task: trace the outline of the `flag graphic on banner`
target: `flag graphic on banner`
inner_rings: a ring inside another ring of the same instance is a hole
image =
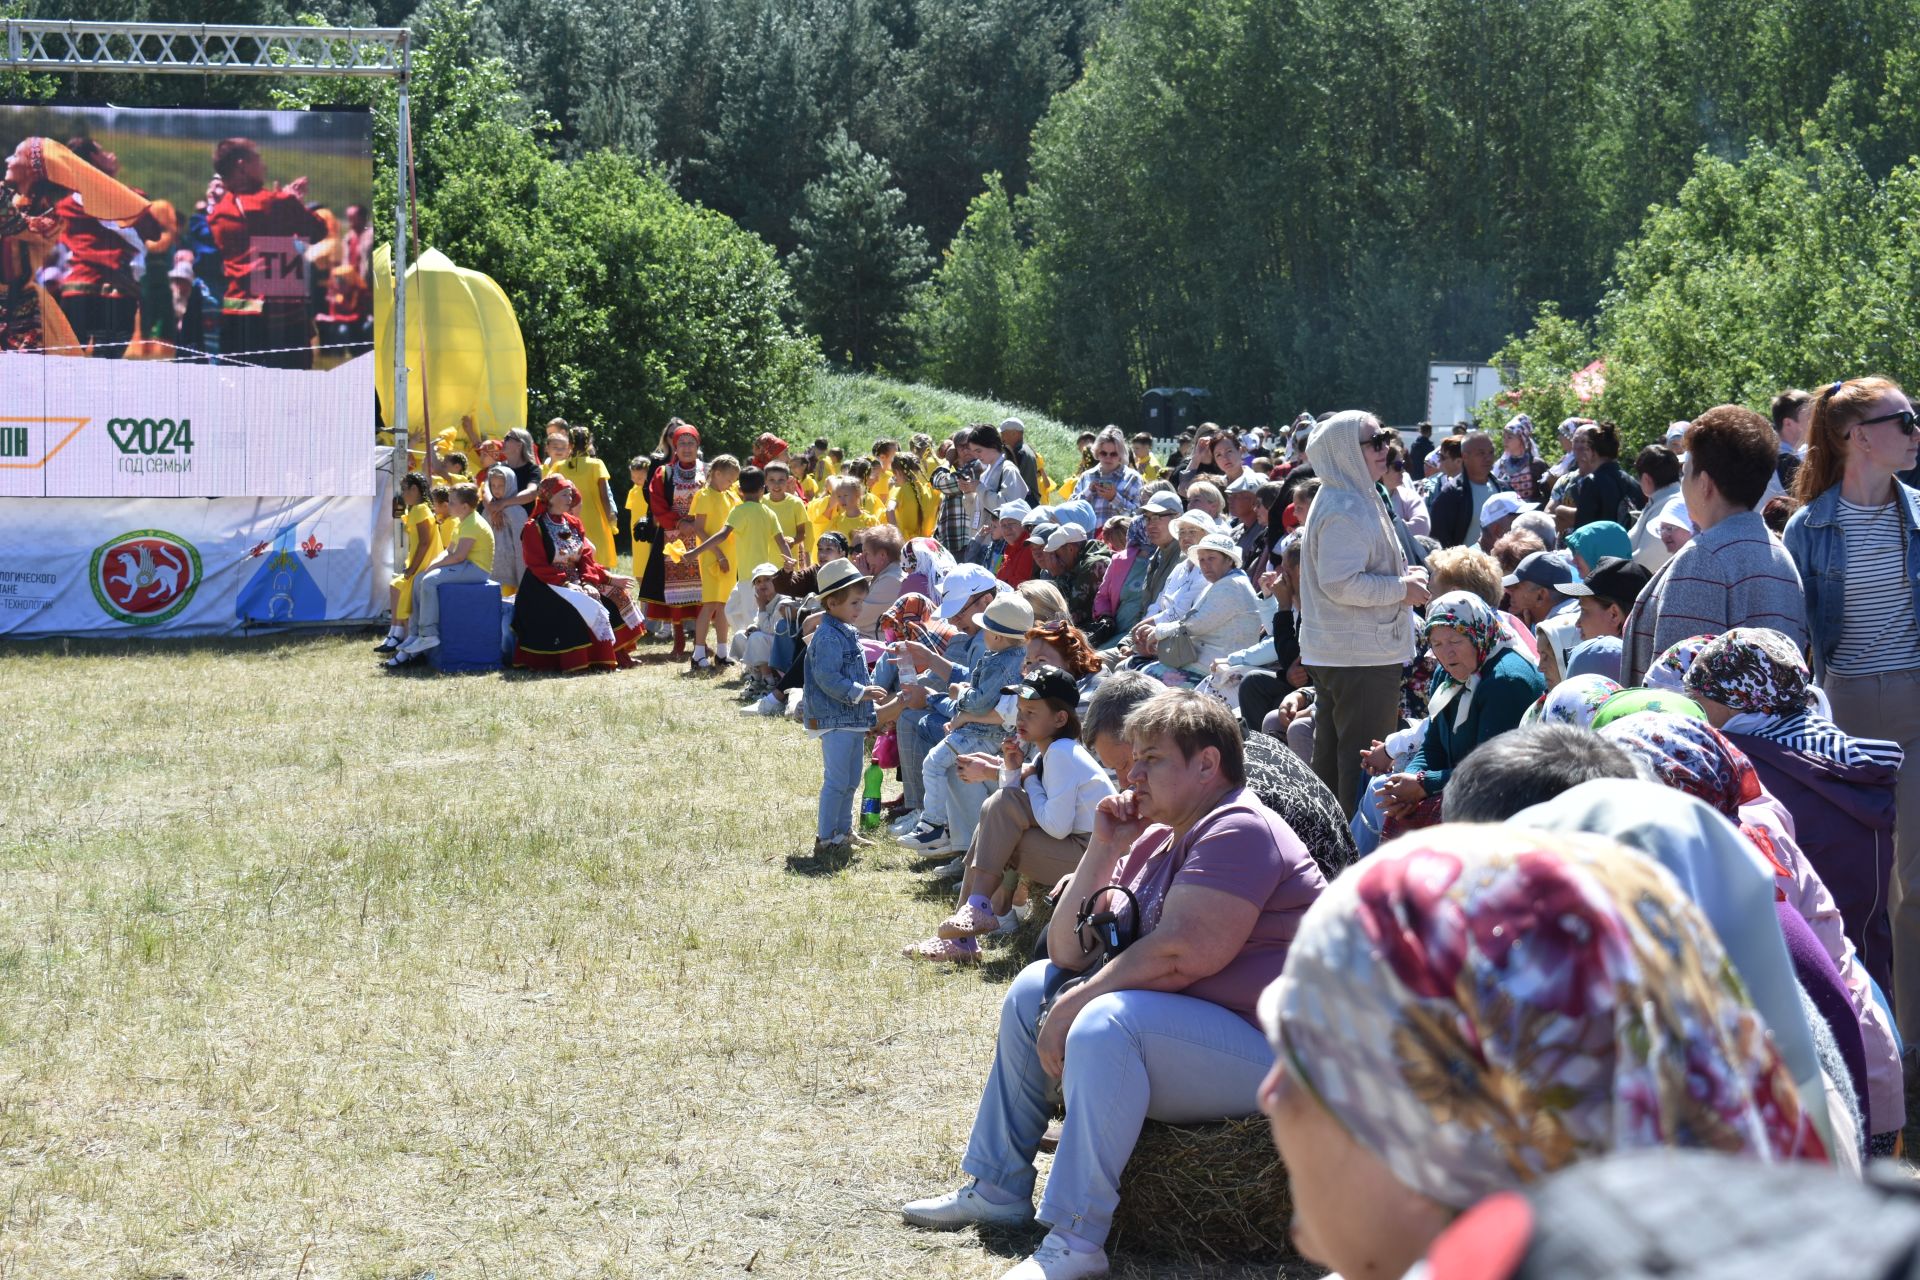
[[[292,622],[324,620],[327,616],[326,595],[309,570],[306,561],[314,556],[302,557],[296,524],[288,523],[276,533],[259,567],[237,595],[235,617],[244,622]],[[317,546],[317,538],[308,540]]]

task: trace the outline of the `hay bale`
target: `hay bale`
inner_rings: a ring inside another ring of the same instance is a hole
[[[1274,1148],[1266,1119],[1259,1115],[1218,1124],[1177,1127],[1148,1120],[1123,1173],[1109,1247],[1132,1254],[1167,1258],[1189,1263],[1279,1263],[1295,1257],[1290,1245],[1289,1226],[1293,1210],[1287,1173]]]

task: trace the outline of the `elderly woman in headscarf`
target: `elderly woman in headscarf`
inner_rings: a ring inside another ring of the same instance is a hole
[[[1867,1055],[1869,1131],[1882,1149],[1891,1152],[1891,1136],[1905,1125],[1905,1104],[1899,1053],[1888,1014],[1876,1000],[1871,983],[1845,931],[1843,918],[1828,888],[1796,843],[1777,800],[1765,791],[1749,759],[1719,731],[1700,719],[1648,711],[1630,716],[1602,728],[1601,735],[1635,756],[1668,786],[1697,797],[1735,824],[1774,869],[1776,891],[1808,924],[1837,969],[1853,1003]]]
[[[1516,415],[1507,422],[1502,431],[1503,453],[1494,465],[1493,476],[1530,505],[1537,505],[1545,496],[1543,482],[1548,470],[1547,464],[1538,456],[1534,443],[1535,427],[1530,417],[1524,413]]]
[[[1565,545],[1573,556],[1575,566],[1583,579],[1589,576],[1603,558],[1631,559],[1632,548],[1629,534],[1623,526],[1612,520],[1601,520],[1579,527],[1565,536]]]
[[[630,596],[630,580],[615,576],[598,563],[578,517],[579,490],[563,476],[549,476],[539,485],[533,510],[522,533],[522,555],[525,566],[514,602],[512,629],[516,642],[514,665],[530,669],[563,672],[633,665],[630,653],[640,634],[643,621]]]
[[[1886,898],[1893,871],[1892,840],[1897,772],[1905,754],[1896,742],[1850,737],[1819,711],[1806,663],[1793,641],[1771,629],[1735,628],[1701,647],[1685,673],[1684,686],[1714,724],[1750,759],[1763,785],[1788,811],[1793,834],[1834,895],[1864,968],[1884,988],[1890,984],[1892,943]]]
[[[1485,826],[1444,826],[1388,845],[1330,886],[1306,914],[1282,975],[1261,997],[1260,1016],[1277,1058],[1259,1093],[1294,1189],[1294,1243],[1304,1255],[1350,1277],[1407,1275],[1454,1216],[1490,1195],[1530,1184],[1565,1166],[1621,1151],[1661,1147],[1710,1149],[1763,1161],[1827,1161],[1827,1145],[1712,927],[1669,872],[1641,855],[1597,837]]]
[[[1440,667],[1427,701],[1428,723],[1425,738],[1404,771],[1385,778],[1378,784],[1382,811],[1389,820],[1389,832],[1437,822],[1440,797],[1455,766],[1479,743],[1517,726],[1533,703],[1547,691],[1539,669],[1511,645],[1498,611],[1473,592],[1459,591],[1442,595],[1429,606],[1422,637]]]

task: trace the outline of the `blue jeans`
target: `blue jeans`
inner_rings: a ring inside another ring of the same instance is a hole
[[[1381,810],[1379,796],[1387,775],[1366,780],[1360,793],[1357,808],[1349,826],[1359,854],[1363,856],[1373,853],[1382,842],[1385,818]]]
[[[865,755],[865,730],[829,730],[820,738],[823,760],[823,780],[820,792],[816,834],[820,840],[845,839],[854,831],[853,808],[860,789]]]
[[[1040,1221],[1097,1243],[1105,1240],[1117,1202],[1120,1176],[1147,1118],[1183,1125],[1254,1114],[1258,1086],[1274,1060],[1264,1036],[1238,1014],[1210,1002],[1174,993],[1130,990],[1099,996],[1084,1007],[1067,1034],[1063,1086],[1067,1112],[1045,1194],[1036,1214]],[[996,1054],[962,1164],[965,1173],[1017,1195],[1031,1196],[1037,1178],[1033,1160],[1048,1123],[1048,1079],[1037,1057],[1035,1024],[1045,989],[1064,973],[1042,960],[1023,969],[1003,1000]]]
[[[929,798],[924,785],[923,770],[925,757],[929,750],[940,742],[943,734],[939,727],[945,720],[932,711],[907,709],[903,712],[897,723],[897,740],[900,753],[904,800],[910,809],[924,812]]]
[[[436,569],[421,574],[415,584],[412,619],[416,635],[438,638],[440,612],[438,592],[442,586],[463,583],[479,584],[489,581],[488,572],[470,561],[464,561],[457,564]]]

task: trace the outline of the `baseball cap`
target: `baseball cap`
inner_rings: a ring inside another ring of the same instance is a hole
[[[1550,588],[1574,581],[1577,576],[1570,559],[1561,551],[1540,551],[1531,553],[1521,560],[1514,573],[1503,578],[1503,586],[1510,588],[1525,582]]]
[[[996,513],[997,519],[1011,519],[1023,521],[1032,511],[1030,505],[1023,500],[1016,499],[1002,504]]]
[[[1009,431],[1025,432],[1026,428],[1024,422],[1016,417],[1008,417],[1000,423],[998,429],[1003,435]]]
[[[1648,529],[1657,534],[1661,528],[1669,526],[1685,530],[1690,533],[1695,532],[1696,528],[1684,504],[1675,504],[1668,507],[1652,520]]]
[[[1527,504],[1517,494],[1510,491],[1500,491],[1492,494],[1483,502],[1480,512],[1480,522],[1483,527],[1524,510]]]
[[[1058,526],[1048,537],[1043,547],[1048,553],[1058,552],[1071,543],[1088,541],[1088,532],[1077,525],[1068,523]]]
[[[1044,550],[1047,542],[1060,526],[1050,520],[1046,520],[1028,527],[1028,541]]]
[[[1000,595],[987,607],[982,616],[982,626],[987,630],[1004,636],[1024,637],[1034,624],[1033,607],[1017,592],[1010,591]]]
[[[1022,524],[1031,529],[1051,520],[1051,509],[1043,505],[1028,510],[1021,518]]]
[[[1684,442],[1685,437],[1691,426],[1691,422],[1686,420],[1677,420],[1670,423],[1664,437],[1664,441],[1669,448],[1674,447]]]
[[[946,573],[941,583],[942,602],[938,614],[941,619],[950,619],[958,615],[968,600],[984,591],[995,589],[1000,585],[994,575],[982,566],[971,563],[958,565]]]
[[[1176,516],[1185,512],[1184,504],[1177,494],[1169,490],[1163,490],[1153,494],[1141,503],[1141,511],[1149,513]]]
[[[1077,708],[1081,699],[1077,683],[1067,672],[1056,666],[1046,664],[1023,676],[1018,684],[1003,687],[1000,693],[1030,700],[1046,700],[1058,703],[1069,709]]]
[[[1555,584],[1554,591],[1569,597],[1603,597],[1630,608],[1652,575],[1645,567],[1629,558],[1617,557],[1602,557],[1584,581]]]
[[[761,578],[776,576],[779,571],[778,567],[771,563],[764,562],[755,566],[751,571],[748,581],[755,581]]]
[[[1226,493],[1230,495],[1237,493],[1257,493],[1262,483],[1260,476],[1251,470],[1245,470],[1240,476],[1227,486]]]

